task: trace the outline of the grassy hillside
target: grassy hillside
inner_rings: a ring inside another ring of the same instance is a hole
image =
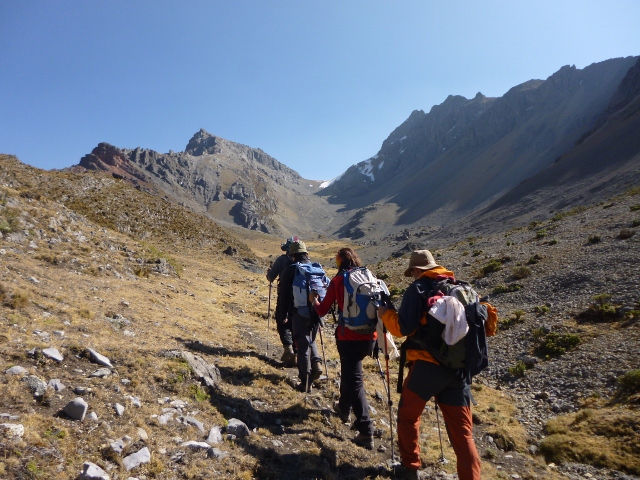
[[[354,433],[331,411],[338,394],[339,363],[329,320],[323,336],[330,381],[318,384],[308,397],[290,387],[296,371],[279,363],[281,351],[272,319],[267,321],[269,290],[263,274],[271,255],[278,255],[280,239],[253,232],[231,233],[200,216],[171,205],[106,176],[42,171],[23,165],[13,157],[0,157],[0,406],[1,422],[24,426],[24,435],[12,437],[4,428],[0,433],[0,478],[76,478],[87,460],[103,468],[113,478],[352,478],[389,478],[391,449],[386,395],[375,361],[365,360],[366,388],[372,416],[382,436],[376,439],[376,450],[370,452],[350,443]],[[513,394],[508,383],[496,384],[492,376],[475,383],[474,432],[487,478],[560,478],[560,474],[539,455],[531,455],[532,436],[520,413],[519,394]],[[421,440],[426,475],[455,472],[454,456],[443,431],[444,453],[449,462],[441,465],[437,424],[433,408],[428,408],[422,417]],[[401,274],[407,258],[390,259],[372,267],[400,291],[408,284]],[[331,267],[335,251],[344,244],[322,238],[307,241],[312,257]],[[77,396],[83,398],[98,419],[71,420],[60,411]],[[444,264],[454,263],[469,246],[455,242],[437,252]],[[197,355],[216,379],[214,386],[207,387],[187,358]],[[113,366],[104,378],[91,376],[102,367],[90,359],[89,348],[109,358]],[[125,458],[146,448],[151,452],[149,461],[127,472]],[[251,434],[229,436],[233,418],[243,421]],[[215,427],[222,431],[221,442],[191,446],[188,441],[204,442]],[[46,384],[56,378],[67,387],[57,392],[53,385],[38,391],[38,379]],[[43,352],[54,347],[65,357],[54,361]],[[17,365],[26,369],[22,375],[9,375],[4,372]],[[392,383],[398,375],[397,363],[391,363]],[[479,255],[472,257],[480,265],[489,260]],[[511,303],[500,301],[507,315]],[[116,412],[116,403],[125,407],[121,415]],[[478,288],[487,294],[490,282]],[[476,239],[479,246],[489,239]]]

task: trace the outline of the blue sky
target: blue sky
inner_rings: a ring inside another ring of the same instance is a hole
[[[150,0],[68,1],[1,0],[0,11],[0,152],[16,155],[25,163],[47,169],[71,166],[102,141],[123,148],[146,147],[160,152],[183,151],[191,136],[200,129],[264,151],[310,179],[329,179],[376,153],[386,137],[416,109],[428,110],[451,94],[500,96],[513,86],[533,78],[545,79],[564,65],[584,66],[613,57],[640,55],[640,1],[572,1],[467,1],[463,2],[354,0],[292,1],[269,0],[179,1]]]

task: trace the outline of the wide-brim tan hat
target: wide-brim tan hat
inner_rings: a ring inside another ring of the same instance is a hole
[[[303,253],[308,253],[305,243],[302,241],[295,241],[290,244],[289,252],[290,254]]]
[[[406,277],[412,277],[412,268],[417,268],[423,270],[429,270],[440,266],[435,261],[433,256],[429,250],[419,250],[412,252],[409,262],[409,267],[405,270],[404,275]]]

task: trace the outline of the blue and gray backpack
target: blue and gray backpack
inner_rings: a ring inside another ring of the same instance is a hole
[[[377,320],[377,307],[380,303],[381,295],[383,291],[382,284],[366,267],[356,267],[343,271],[344,283],[343,310],[340,314],[340,324],[360,334],[371,334],[376,330]]]
[[[308,296],[311,291],[316,291],[319,295],[320,302],[325,297],[329,281],[321,265],[315,262],[313,263],[298,263],[294,264],[296,269],[294,276],[292,288],[293,294],[293,302],[298,314],[307,318],[311,318],[311,311]]]

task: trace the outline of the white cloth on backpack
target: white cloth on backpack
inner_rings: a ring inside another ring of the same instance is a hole
[[[465,313],[464,306],[457,298],[450,296],[444,296],[436,301],[428,313],[446,326],[442,334],[443,339],[447,345],[453,345],[463,338],[469,329]]]
[[[397,348],[394,342],[392,335],[387,331],[386,334],[386,346],[385,343],[385,335],[383,332],[383,322],[379,318],[376,326],[378,349],[385,355],[386,355],[388,347],[389,357],[390,360],[394,360],[400,356]]]

